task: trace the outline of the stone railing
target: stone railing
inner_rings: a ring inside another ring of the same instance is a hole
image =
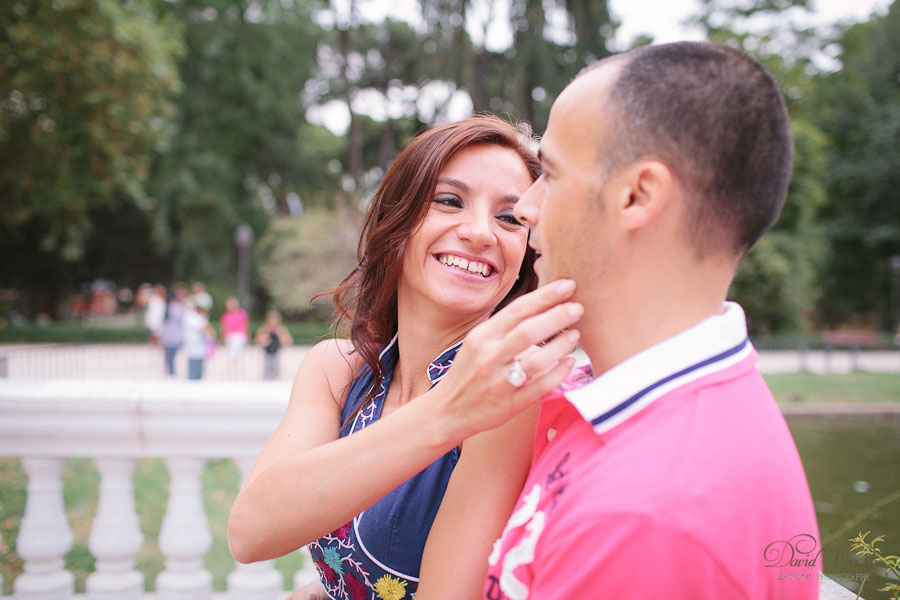
[[[27,381],[7,380],[0,382],[0,456],[19,456],[28,479],[26,507],[14,549],[23,562],[23,573],[12,582],[15,600],[62,600],[74,597],[73,574],[65,569],[63,558],[74,542],[63,501],[61,471],[68,457],[92,457],[100,476],[97,508],[87,545],[96,560],[95,571],[86,577],[86,597],[93,599],[137,600],[145,597],[144,575],[135,568],[135,558],[143,543],[133,492],[132,474],[138,458],[163,458],[170,476],[169,497],[158,540],[159,551],[165,559],[165,569],[157,575],[155,599],[164,600],[203,600],[212,597],[212,574],[204,568],[204,558],[213,541],[203,503],[201,475],[207,460],[232,457],[245,477],[262,446],[280,421],[289,396],[289,382],[152,382],[83,380],[73,381]],[[271,560],[249,565],[237,565],[227,578],[228,594],[216,594],[216,598],[272,600],[284,599],[283,578]],[[301,583],[315,572],[303,569],[294,580]]]
[[[0,456],[20,457],[28,478],[26,506],[15,549],[24,562],[23,573],[12,582],[14,600],[66,600],[78,597],[101,600],[281,600],[285,595],[282,576],[270,560],[250,565],[237,565],[227,578],[227,593],[212,594],[212,574],[204,568],[204,558],[213,541],[203,503],[201,477],[205,463],[210,459],[233,458],[245,477],[254,459],[283,414],[289,394],[289,383],[61,380],[47,381],[5,380],[0,383]],[[64,556],[72,546],[73,538],[63,502],[61,474],[65,458],[92,457],[100,476],[98,507],[87,544],[96,561],[95,570],[85,579],[86,595],[74,595],[73,574],[64,568]],[[169,499],[158,541],[166,566],[156,579],[156,594],[146,594],[143,574],[135,568],[135,557],[143,542],[133,493],[132,474],[138,458],[163,458],[170,474]],[[856,595],[826,578],[820,591],[820,600],[849,600]],[[301,585],[317,577],[309,560],[294,577],[294,585]]]

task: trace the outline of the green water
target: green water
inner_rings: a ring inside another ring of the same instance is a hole
[[[876,591],[888,581],[871,565],[858,563],[850,551],[849,539],[861,531],[873,531],[869,539],[881,533],[887,537],[880,547],[884,554],[900,555],[900,418],[850,419],[791,417],[788,421],[804,465],[815,505],[824,549],[824,572],[855,592],[859,582],[854,583],[862,574],[869,573],[870,577],[863,590],[863,597],[869,600],[887,599],[889,594]]]

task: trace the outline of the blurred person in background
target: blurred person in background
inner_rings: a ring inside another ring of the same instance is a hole
[[[476,117],[436,128],[415,138],[394,162],[372,199],[359,247],[359,264],[332,293],[340,317],[350,321],[349,339],[324,340],[311,349],[298,370],[285,417],[259,457],[233,505],[229,521],[229,543],[240,563],[271,559],[308,544],[321,580],[294,593],[293,598],[464,598],[479,597],[492,544],[500,533],[528,471],[538,398],[555,387],[570,370],[577,332],[562,334],[540,347],[534,345],[571,325],[580,315],[579,306],[564,302],[574,292],[573,282],[559,282],[523,296],[535,287],[534,253],[527,248],[527,229],[512,215],[515,204],[539,175],[539,163],[514,125],[493,117]],[[479,434],[461,425],[469,412],[478,423],[497,427]],[[522,365],[532,377],[522,377]]]
[[[279,351],[281,347],[290,345],[294,342],[290,333],[284,325],[280,313],[271,309],[267,314],[262,325],[258,330],[254,340],[256,345],[262,347],[264,354],[264,362],[263,379],[278,379],[280,374]]]
[[[206,308],[195,306],[188,300],[184,316],[184,347],[187,360],[188,370],[187,379],[192,380],[200,380],[203,376],[204,361],[209,351],[209,342],[215,339],[215,333],[208,321]]]
[[[144,322],[148,335],[148,339],[151,343],[155,343],[159,342],[163,323],[165,319],[167,302],[166,297],[166,288],[162,285],[156,285],[143,290],[141,293],[146,295],[145,306]],[[151,286],[148,282],[147,286]]]
[[[185,285],[175,285],[174,291],[168,292],[162,325],[160,329],[159,339],[164,351],[166,373],[171,376],[175,376],[175,358],[179,348],[184,344],[184,324],[185,304],[188,299],[188,293]]]
[[[238,359],[249,338],[249,319],[246,310],[241,307],[239,302],[236,297],[231,296],[226,299],[225,306],[226,309],[221,316],[220,321],[222,339],[226,346],[228,354],[231,359]]]
[[[190,300],[194,306],[203,310],[208,315],[212,308],[213,304],[213,299],[207,290],[204,283],[197,281],[192,284]]]

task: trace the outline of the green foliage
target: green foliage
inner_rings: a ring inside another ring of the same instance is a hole
[[[168,16],[184,24],[185,55],[179,66],[184,85],[173,121],[177,134],[158,156],[150,189],[155,201],[154,238],[157,247],[170,258],[174,278],[205,278],[235,283],[234,231],[240,223],[249,223],[258,235],[264,230],[268,217],[288,213],[288,198],[305,182],[327,187],[327,178],[321,164],[309,159],[313,146],[304,143],[305,106],[300,96],[314,69],[317,31],[311,20],[309,3],[266,1],[251,4],[236,0],[203,1],[183,0],[163,9]]]
[[[153,14],[150,0],[134,0],[124,3],[113,0],[12,0],[0,6],[0,165],[0,195],[4,207],[0,214],[0,254],[16,257],[0,264],[0,284],[51,292],[80,281],[91,238],[108,234],[97,229],[96,214],[127,211],[141,227],[152,204],[146,193],[153,157],[173,132],[168,126],[173,107],[169,97],[181,88],[175,61],[182,51],[178,21]]]
[[[826,166],[825,155],[826,139],[816,127],[802,118],[795,118],[791,123],[795,146],[794,174],[782,214],[771,231],[764,235],[743,261],[729,294],[745,308],[751,333],[756,334],[807,329],[819,296],[819,273],[825,261],[827,244],[817,220],[825,198],[824,182]]]
[[[616,26],[605,0],[510,0],[508,12],[499,10],[500,0],[422,0],[417,25],[391,20],[371,24],[335,2],[266,0],[10,0],[0,6],[0,160],[0,255],[16,257],[0,264],[0,286],[22,290],[29,314],[43,310],[77,287],[100,276],[131,287],[142,281],[204,280],[212,290],[236,290],[235,228],[245,222],[268,244],[257,253],[255,292],[290,312],[305,313],[309,295],[337,282],[350,260],[302,288],[289,285],[296,272],[312,273],[329,267],[313,249],[291,254],[277,221],[305,209],[339,209],[352,220],[406,141],[429,124],[448,120],[452,106],[467,94],[474,108],[529,121],[538,134],[545,128],[552,100],[580,69],[609,53]],[[886,15],[830,34],[793,26],[782,14],[812,9],[810,0],[704,0],[693,22],[705,28],[708,38],[754,55],[773,72],[787,100],[796,148],[795,172],[785,209],[774,229],[746,258],[730,293],[747,308],[753,333],[803,329],[823,323],[833,326],[864,315],[866,325],[890,325],[890,257],[900,255],[900,78],[900,3],[894,2]],[[342,136],[307,121],[307,109],[333,101],[352,109],[350,130]],[[508,49],[485,45],[485,31],[508,24],[513,43]],[[843,65],[835,72],[822,72],[814,58],[825,50]],[[338,238],[319,246],[355,250],[356,240]],[[269,264],[282,251],[305,264],[280,259]]]
[[[284,313],[296,315],[310,311],[309,303],[313,295],[336,286],[357,264],[357,247],[362,220],[359,213],[351,210],[335,211],[318,209],[308,211],[300,218],[281,218],[272,220],[256,248],[256,258],[262,282],[277,308]],[[321,314],[330,314],[328,299],[316,301]]]
[[[807,327],[808,317],[816,299],[813,285],[815,253],[815,248],[806,244],[804,240],[793,234],[782,232],[770,232],[762,238],[743,261],[730,291],[730,297],[741,304],[747,313],[749,331],[753,334],[766,334],[778,331],[793,331]]]
[[[894,2],[886,16],[849,28],[841,39],[843,69],[821,78],[822,113],[820,125],[832,141],[829,156],[828,201],[825,213],[825,225],[833,246],[832,259],[825,273],[823,311],[829,321],[840,322],[857,313],[876,312],[880,316],[877,325],[889,327],[890,256],[900,255],[900,203],[896,192],[900,187],[900,92],[900,3]]]
[[[895,580],[900,580],[900,556],[894,555],[884,555],[877,545],[884,541],[885,535],[880,535],[874,538],[870,541],[866,539],[871,532],[868,531],[865,533],[860,532],[855,538],[851,538],[851,549],[858,556],[871,558],[873,564],[880,564],[884,566]],[[878,590],[890,593],[891,600],[896,600],[900,595],[900,584],[890,582]]]
[[[0,343],[26,342],[31,343],[145,343],[147,339],[147,330],[142,324],[129,327],[100,327],[92,326],[78,322],[55,322],[44,325],[28,324],[17,326],[7,325],[0,327]]]
[[[42,229],[38,240],[41,250],[71,262],[82,256],[86,234],[90,233],[89,209],[111,205],[121,198],[147,208],[144,185],[148,177],[153,150],[167,139],[166,120],[172,110],[168,95],[178,90],[180,84],[174,61],[181,49],[176,21],[156,18],[146,2],[136,0],[125,4],[112,0],[61,0],[54,2],[15,0],[0,9],[3,25],[0,37],[0,79],[4,87],[0,101],[0,190],[5,206],[0,215],[0,230],[5,235],[21,237],[24,228],[37,220]]]

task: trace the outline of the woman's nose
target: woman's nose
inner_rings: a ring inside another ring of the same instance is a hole
[[[457,233],[458,237],[475,245],[482,246],[493,244],[496,240],[492,227],[492,219],[491,215],[473,211],[462,222],[457,229]]]

